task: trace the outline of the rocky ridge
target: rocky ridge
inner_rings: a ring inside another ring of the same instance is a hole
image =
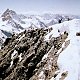
[[[39,79],[44,80],[50,80],[52,76],[53,77],[55,78],[56,77],[58,73],[54,73],[59,69],[57,63],[57,59],[60,53],[59,51],[58,53],[59,49],[60,49],[64,50],[65,48],[62,49],[62,44],[65,42],[66,48],[67,46],[66,44],[69,44],[69,41],[66,42],[65,41],[66,37],[67,39],[68,34],[65,32],[58,37],[52,37],[51,36],[50,41],[45,41],[45,35],[46,35],[51,31],[51,27],[50,29],[38,29],[25,31],[17,35],[13,34],[11,38],[7,38],[3,45],[1,50],[0,51],[0,79],[3,80],[41,80]],[[65,74],[64,72],[62,75],[62,78],[66,78],[64,77],[67,76],[66,72]],[[47,54],[48,56],[48,57],[46,56]]]

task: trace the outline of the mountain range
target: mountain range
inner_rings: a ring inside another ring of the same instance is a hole
[[[4,43],[4,40],[8,37],[9,37],[14,33],[19,33],[24,30],[27,29],[43,28],[47,28],[52,25],[64,22],[65,21],[71,20],[75,18],[78,19],[80,18],[80,16],[70,15],[65,15],[55,14],[45,13],[40,15],[28,14],[17,14],[15,11],[8,9],[0,15],[0,35],[1,35],[0,39],[0,43],[1,45],[3,41]]]

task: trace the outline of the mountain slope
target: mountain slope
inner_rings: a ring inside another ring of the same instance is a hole
[[[66,31],[68,33],[68,38],[66,39],[66,41],[70,41],[68,47],[65,50],[63,50],[65,46],[65,42],[64,45],[62,46],[62,49],[60,49],[60,51],[59,50],[60,54],[57,62],[60,69],[59,69],[57,77],[54,79],[59,80],[61,78],[62,80],[64,77],[62,77],[62,75],[63,73],[66,73],[65,77],[67,75],[67,77],[65,78],[65,80],[79,80],[80,79],[80,70],[79,70],[79,67],[80,67],[80,49],[79,49],[79,46],[80,46],[80,35],[79,35],[80,34],[80,20],[79,19],[75,19],[69,22],[65,22],[59,25],[59,24],[58,25],[55,25],[55,27],[54,26],[52,26],[53,28],[52,32],[48,34],[46,38],[48,38],[48,36],[50,36],[51,34],[52,33],[52,35],[54,37],[54,36],[59,36],[63,32]],[[56,31],[60,31],[55,34],[55,29]],[[46,40],[49,40],[49,39],[46,39]],[[53,34],[52,32],[54,32]],[[51,80],[53,80],[53,78]],[[62,51],[63,50],[63,51]],[[58,53],[59,54],[59,53]]]

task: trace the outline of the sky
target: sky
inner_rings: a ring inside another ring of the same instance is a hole
[[[80,0],[0,0],[0,13],[3,12],[8,8],[12,10],[14,10],[19,13],[36,12],[39,13],[51,12],[55,14],[73,14],[80,15]]]

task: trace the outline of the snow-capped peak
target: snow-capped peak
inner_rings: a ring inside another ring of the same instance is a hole
[[[15,15],[16,15],[15,11],[13,11],[8,9],[1,15],[3,16],[1,16],[3,21],[9,20],[10,19]]]

